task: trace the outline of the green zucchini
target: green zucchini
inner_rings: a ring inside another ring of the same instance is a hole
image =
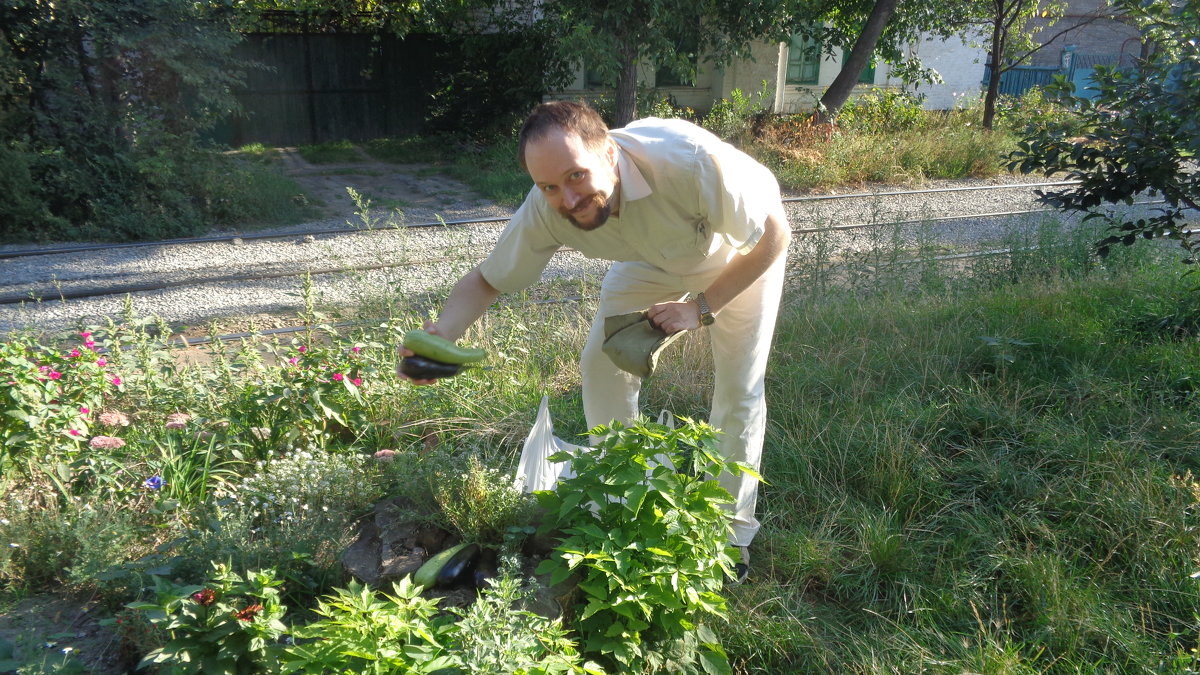
[[[458,553],[470,546],[466,542],[447,548],[431,557],[418,569],[413,578],[415,584],[428,588],[436,587],[439,574],[444,566]]]
[[[451,341],[420,329],[413,329],[406,333],[404,339],[404,346],[416,354],[439,362],[451,364],[466,364],[481,361],[486,357],[486,353],[483,349],[461,347]]]

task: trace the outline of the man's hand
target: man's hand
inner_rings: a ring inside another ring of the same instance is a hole
[[[698,329],[700,325],[701,312],[697,302],[689,300],[661,303],[651,306],[647,311],[648,318],[659,328],[668,334],[684,331]]]
[[[438,379],[414,379],[405,374],[400,371],[398,365],[397,372],[398,377],[402,379],[409,380],[414,384],[419,385],[426,385],[435,383]],[[435,335],[440,335],[436,326],[433,322],[426,320],[422,327],[426,332]],[[416,355],[413,351],[405,347],[401,346],[399,353],[402,358]]]

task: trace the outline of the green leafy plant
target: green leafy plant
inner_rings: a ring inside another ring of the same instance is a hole
[[[105,395],[120,378],[106,370],[107,360],[96,352],[97,346],[90,331],[79,333],[79,343],[60,349],[47,348],[26,337],[0,342],[0,380],[6,385],[0,388],[0,407],[4,420],[0,427],[0,474],[8,475],[12,471],[36,471],[39,466],[37,455],[57,457],[63,449],[69,455],[79,451],[89,436],[89,429],[104,400]]]
[[[320,601],[316,610],[319,620],[296,629],[294,633],[299,642],[284,653],[283,672],[328,673],[431,673],[455,664],[447,655],[451,621],[449,617],[438,616],[437,601],[420,597],[422,588],[413,584],[408,576],[392,586],[392,594],[378,593],[355,582]]]
[[[687,419],[678,430],[641,420],[629,426],[596,427],[589,433],[603,437],[596,451],[571,455],[562,452],[550,459],[570,462],[576,476],[562,481],[556,490],[536,493],[547,513],[543,528],[564,535],[554,554],[539,566],[538,573],[550,573],[552,585],[566,582],[574,575],[578,578],[574,620],[586,652],[598,655],[619,672],[731,672],[726,655],[708,621],[726,618],[726,603],[720,592],[732,564],[727,548],[729,514],[722,506],[733,500],[714,478],[725,471],[754,473],[749,467],[722,459],[716,448],[716,429]]]
[[[558,619],[550,619],[525,608],[535,603],[535,589],[520,579],[518,559],[508,557],[502,561],[501,574],[490,582],[490,587],[468,608],[451,610],[461,617],[455,625],[456,644],[454,654],[459,666],[474,675],[505,675],[509,673],[526,673],[530,675],[549,675],[553,673],[604,673],[595,663],[582,664],[574,643]]]
[[[163,672],[175,674],[194,673],[241,673],[270,670],[280,649],[278,640],[288,630],[281,620],[287,610],[279,601],[279,582],[271,570],[250,571],[243,577],[222,564],[214,564],[214,573],[209,584],[181,586],[155,576],[155,602],[132,602],[128,607],[142,612],[153,625],[165,631],[169,637],[168,643],[144,656],[140,667],[155,665]]]
[[[510,474],[484,465],[478,455],[472,455],[467,461],[466,471],[438,471],[434,478],[433,492],[439,506],[452,527],[460,533],[465,540],[490,545],[501,544],[509,528],[529,521],[534,504],[527,496],[513,487]]]

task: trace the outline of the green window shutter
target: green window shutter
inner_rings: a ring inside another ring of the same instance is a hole
[[[789,42],[786,80],[786,84],[813,85],[818,83],[821,57],[821,45],[815,40],[805,38],[799,35],[793,35]]]
[[[858,79],[858,83],[869,84],[874,84],[875,80],[875,61],[873,57],[868,67],[863,70]],[[842,65],[844,66],[849,56],[850,48],[848,47],[843,49],[842,56]]]

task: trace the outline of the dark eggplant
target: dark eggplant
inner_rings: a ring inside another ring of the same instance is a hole
[[[487,548],[482,551],[473,573],[475,587],[479,590],[485,590],[489,588],[488,580],[497,577],[497,554],[495,549]]]
[[[453,376],[460,372],[462,365],[445,363],[424,357],[414,355],[403,358],[400,364],[400,372],[413,379],[422,380],[440,379]]]
[[[480,547],[475,543],[464,547],[456,553],[441,567],[436,576],[434,586],[441,588],[449,588],[464,582],[473,582],[473,574],[480,556]]]

